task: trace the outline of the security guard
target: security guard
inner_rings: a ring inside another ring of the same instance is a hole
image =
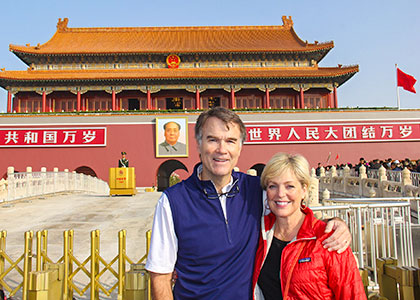
[[[127,153],[125,152],[121,152],[122,157],[120,160],[119,158],[118,167],[121,168],[129,167],[129,161],[130,160],[126,159],[126,155]]]

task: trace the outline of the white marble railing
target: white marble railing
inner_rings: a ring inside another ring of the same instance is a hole
[[[330,172],[326,175],[324,170],[321,169],[321,174],[319,177],[319,183],[320,191],[324,191],[326,188],[330,193],[352,197],[420,197],[420,188],[418,185],[418,173],[411,173],[407,168],[402,171],[393,171],[392,174],[388,174],[387,170],[381,167],[376,174],[371,173],[372,177],[368,178],[365,167],[361,166],[359,172],[359,176],[351,176],[350,169],[346,166],[339,174],[333,166]],[[413,184],[413,180],[416,184]]]
[[[56,168],[51,172],[47,172],[45,168],[41,168],[41,172],[32,172],[32,167],[27,167],[27,172],[23,172],[15,173],[13,167],[9,167],[7,180],[0,181],[0,202],[8,201],[42,195],[63,192],[85,192],[103,194],[109,194],[109,188],[108,183],[98,178],[83,174],[82,173],[70,172],[68,170],[60,171]]]

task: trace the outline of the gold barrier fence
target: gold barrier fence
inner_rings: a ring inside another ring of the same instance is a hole
[[[133,295],[132,291],[126,291],[128,283],[131,288],[146,285],[144,289],[146,294],[144,299],[151,299],[150,280],[145,271],[139,275],[145,275],[146,284],[140,284],[138,278],[129,275],[139,271],[139,265],[146,260],[150,243],[151,231],[146,232],[146,254],[137,261],[130,259],[126,253],[126,230],[118,231],[118,254],[108,262],[100,255],[100,230],[91,231],[90,237],[91,247],[89,257],[82,261],[76,258],[73,252],[74,246],[74,230],[63,231],[63,256],[54,262],[49,258],[47,250],[48,242],[48,230],[36,231],[36,250],[33,254],[33,245],[34,235],[32,230],[24,233],[24,253],[15,260],[6,253],[6,231],[0,231],[0,287],[12,297],[21,290],[22,294],[22,300],[49,299],[55,299],[72,300],[74,291],[83,297],[90,288],[90,300],[99,300],[100,291],[109,297],[116,288],[118,293],[118,300],[132,298],[124,294]],[[30,290],[37,285],[47,288],[51,283],[41,281],[49,280],[46,274],[50,271],[60,265],[62,275],[62,295],[49,296],[45,296]],[[107,289],[100,281],[101,277],[107,270],[117,279],[116,283]],[[80,272],[84,273],[89,279],[89,283],[80,289],[72,280]],[[22,281],[13,280],[18,285],[13,287],[7,282],[7,277],[13,270],[21,276]],[[132,266],[131,270],[126,272],[127,263]],[[117,263],[117,271],[112,267]],[[128,275],[128,282],[126,282],[126,275]]]

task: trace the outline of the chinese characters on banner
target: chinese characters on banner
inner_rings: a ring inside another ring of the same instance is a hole
[[[76,128],[0,128],[0,147],[87,147],[85,146],[91,147],[106,146],[106,127],[96,127],[82,128],[78,127]]]
[[[356,142],[406,141],[413,140],[420,140],[420,122],[412,123],[390,123],[382,124],[378,123],[366,124],[358,124],[300,125],[285,125],[281,124],[269,125],[246,125],[247,133],[247,139],[246,144],[285,143],[301,143]]]

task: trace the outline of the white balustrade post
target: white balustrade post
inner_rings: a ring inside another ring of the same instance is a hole
[[[401,177],[402,189],[402,196],[407,196],[405,190],[406,192],[406,186],[408,185],[412,185],[411,174],[411,172],[406,168],[404,168],[401,173]]]
[[[315,172],[313,172],[315,176],[311,176],[310,180],[310,184],[308,194],[308,206],[311,207],[320,206],[319,199],[319,179],[316,177]],[[312,170],[315,171],[314,169]]]
[[[72,187],[73,191],[76,191],[77,189],[77,176],[76,171],[72,171]]]
[[[388,180],[386,174],[386,170],[382,164],[378,171],[378,177],[379,183],[378,185],[379,195],[377,196],[382,197],[384,196],[384,186],[383,182],[387,181]]]
[[[47,177],[46,171],[46,167],[41,167],[41,174],[42,190],[42,194],[45,194],[46,193]]]
[[[7,200],[9,201],[14,199],[15,195],[15,184],[14,171],[14,167],[10,166],[7,169],[7,179],[8,183],[7,190]]]
[[[239,172],[240,171],[239,167],[236,166],[232,169],[236,172]]]
[[[247,174],[253,176],[257,176],[257,171],[254,169],[249,169],[248,171],[247,169]]]
[[[69,169],[64,169],[65,174],[64,176],[65,184],[64,182],[65,186],[65,191],[69,191]]]
[[[84,178],[84,174],[83,173],[79,173],[78,176],[79,177],[81,190],[84,191],[86,190]]]
[[[332,166],[330,170],[331,170],[331,177],[337,177],[338,175],[337,174],[337,170],[335,166]]]
[[[363,165],[361,165],[359,169],[359,175],[360,179],[363,179],[367,178],[366,169],[367,168]]]
[[[53,170],[53,187],[52,192],[54,193],[58,191],[58,167],[54,167]]]
[[[26,193],[25,197],[29,197],[32,196],[32,188],[31,188],[33,184],[32,179],[33,179],[32,172],[32,167],[28,166],[27,165],[26,172]]]
[[[326,173],[325,172],[325,168],[321,166],[320,171],[320,177],[325,177]]]
[[[365,180],[362,180],[367,178],[366,169],[367,168],[363,165],[362,164],[359,168],[359,176],[360,180],[359,191],[359,196],[363,196],[363,189],[364,181]]]
[[[402,171],[402,183],[404,186],[407,185],[412,185],[411,174],[411,172],[406,168],[405,167]]]

